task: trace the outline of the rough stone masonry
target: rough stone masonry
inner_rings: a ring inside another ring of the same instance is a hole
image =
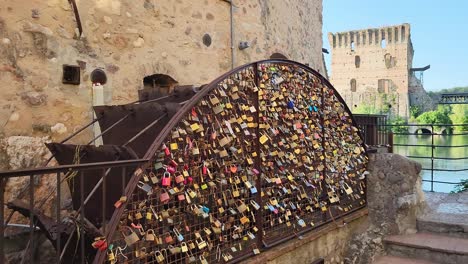
[[[413,105],[419,106],[423,111],[432,110],[434,104],[423,88],[422,82],[415,75],[412,63],[414,53],[409,24],[403,24],[392,26],[366,29],[335,33],[327,33],[332,52],[331,71],[330,81],[344,99],[352,112],[361,107],[365,106],[406,118],[410,116],[409,108]]]

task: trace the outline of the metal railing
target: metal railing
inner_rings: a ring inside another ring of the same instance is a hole
[[[437,161],[445,161],[447,162],[461,160],[468,160],[468,155],[465,151],[459,156],[454,157],[447,153],[443,156],[438,155],[438,150],[449,150],[454,149],[467,148],[468,144],[441,145],[437,144],[436,139],[444,139],[467,136],[468,138],[468,132],[453,133],[455,127],[466,127],[468,124],[406,124],[404,125],[387,125],[389,130],[397,128],[399,130],[406,130],[409,132],[393,132],[393,135],[398,136],[422,136],[416,140],[419,141],[429,141],[430,137],[430,143],[423,144],[419,143],[412,144],[408,143],[393,143],[393,147],[407,147],[409,151],[405,156],[409,158],[418,161],[422,159],[430,160],[430,164],[424,163],[423,164],[422,170],[430,172],[430,180],[423,178],[423,182],[430,182],[430,191],[434,191],[434,183],[456,185],[461,183],[457,182],[445,180],[434,180],[435,172],[467,172],[466,179],[468,179],[468,167],[465,162],[465,166],[461,168],[442,168],[437,165]],[[415,155],[411,154],[411,150],[415,148],[425,148],[426,150],[430,149],[430,151],[424,151],[426,155]],[[395,148],[395,153],[399,152],[397,148]]]
[[[468,179],[468,166],[461,168],[440,168],[437,161],[449,161],[468,160],[468,152],[457,151],[462,154],[458,156],[441,156],[438,152],[442,150],[460,149],[467,148],[468,144],[440,145],[436,139],[447,139],[466,136],[468,139],[468,132],[453,133],[456,127],[466,127],[468,124],[414,124],[394,125],[386,124],[387,119],[385,115],[353,115],[363,135],[365,142],[371,150],[381,146],[388,146],[390,152],[400,154],[419,162],[427,160],[431,162],[423,162],[423,170],[430,173],[430,179],[423,179],[423,182],[430,182],[430,191],[434,191],[434,183],[456,185],[461,183],[457,181],[439,180],[435,179],[436,172],[466,172],[466,179]],[[421,136],[412,143],[400,143],[401,136]],[[425,148],[425,153],[416,155],[412,153],[419,149]],[[407,148],[407,153],[403,152],[401,148]],[[426,141],[426,143],[419,143],[416,141]]]
[[[127,160],[48,167],[0,172],[0,194],[1,204],[4,204],[5,187],[7,179],[24,177],[29,179],[29,196],[27,202],[12,202],[8,201],[7,206],[10,210],[17,211],[29,220],[29,240],[26,252],[29,254],[23,255],[22,263],[35,263],[35,248],[38,246],[34,235],[38,226],[50,241],[54,241],[53,246],[56,250],[56,262],[59,263],[73,259],[77,262],[85,263],[92,261],[93,254],[89,256],[89,248],[95,237],[102,236],[107,222],[110,216],[106,214],[108,207],[108,203],[104,201],[98,205],[102,211],[102,220],[100,226],[93,226],[87,219],[84,208],[92,196],[101,195],[105,197],[106,189],[113,188],[113,181],[124,182],[126,177],[134,171],[135,167],[148,161],[140,158],[139,160]],[[75,211],[71,210],[64,212],[62,206],[63,191],[61,185],[72,177],[79,177],[80,190],[84,189],[86,179],[84,175],[85,171],[94,171],[103,175],[103,188],[94,190],[86,196],[81,192],[80,209]],[[35,177],[46,177],[49,182],[55,180],[55,187],[39,200],[35,191],[36,186],[33,182]],[[12,228],[10,225],[4,226],[5,221],[4,216],[5,206],[0,212],[0,233],[5,234],[5,229]],[[110,169],[120,170],[121,179],[105,178]],[[5,235],[0,241],[0,263],[5,257]],[[49,206],[53,203],[52,215],[46,215],[41,211],[45,205]],[[65,236],[62,231],[69,229]]]
[[[389,130],[387,126],[387,115],[367,114],[353,114],[353,116],[356,121],[357,125],[363,136],[364,143],[367,145],[370,152],[374,152],[378,148],[383,147],[387,147],[389,152],[392,152],[391,148],[392,144],[392,134]]]

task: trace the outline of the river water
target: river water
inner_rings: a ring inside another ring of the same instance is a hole
[[[434,150],[434,157],[451,158],[461,158],[468,157],[468,147],[455,147],[457,146],[468,145],[468,135],[434,135],[434,146],[436,146]],[[433,171],[433,177],[435,181],[454,182],[459,182],[463,179],[468,179],[468,164],[468,159],[450,160],[440,160],[434,159],[434,169],[448,169],[452,170],[461,169],[467,169],[466,171],[457,172],[437,171]],[[431,147],[417,146],[394,146],[394,153],[406,156],[431,157]],[[397,144],[424,145],[431,145],[431,135],[394,135],[394,143]],[[455,185],[451,184],[434,183],[433,187],[435,192],[449,192],[453,190]],[[410,158],[422,164],[422,168],[431,169],[431,158]],[[431,171],[427,170],[423,170],[421,173],[424,180],[431,180]],[[429,191],[431,190],[431,182],[423,182],[423,189]],[[438,146],[451,146],[450,148],[446,147],[437,147]]]

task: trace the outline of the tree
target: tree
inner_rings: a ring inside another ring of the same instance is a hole
[[[398,116],[391,120],[390,119],[390,123],[392,126],[391,128],[392,132],[397,133],[408,133],[408,129],[407,122],[403,117]]]
[[[439,110],[426,112],[417,117],[417,119],[418,123],[423,124],[452,124],[452,122],[445,108],[440,108],[438,109]],[[442,126],[437,126],[438,129],[442,128]]]
[[[453,124],[466,124],[463,126],[456,126],[455,125],[454,130],[458,132],[464,131],[468,131],[468,105],[458,104],[452,106],[452,114],[449,116]]]

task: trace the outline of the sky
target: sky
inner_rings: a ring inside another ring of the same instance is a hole
[[[378,0],[323,0],[323,36],[324,48],[331,50],[328,42],[327,33],[394,25],[405,23],[411,24],[411,37],[415,53],[414,54],[413,67],[423,67],[430,64],[431,68],[424,73],[424,86],[427,91],[435,91],[445,88],[450,88],[458,86],[468,86],[468,1],[462,0],[429,1],[419,0],[388,0],[384,1]],[[325,54],[327,68],[330,69],[331,54]]]

